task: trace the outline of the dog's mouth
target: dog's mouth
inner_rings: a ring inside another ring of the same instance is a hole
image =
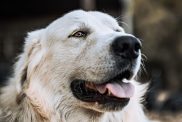
[[[128,103],[130,98],[133,96],[134,92],[134,87],[131,83],[127,82],[124,82],[124,79],[130,80],[132,76],[132,72],[128,70],[119,74],[107,81],[101,84],[98,84],[94,82],[84,81],[86,80],[81,80],[77,79],[72,81],[71,85],[71,89],[75,97],[85,102],[96,102],[100,104],[109,104],[107,103],[117,106],[117,104],[123,107],[124,106]]]

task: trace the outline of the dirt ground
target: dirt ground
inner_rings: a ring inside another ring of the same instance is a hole
[[[153,112],[148,114],[149,118],[157,122],[182,122],[182,113],[155,113]]]

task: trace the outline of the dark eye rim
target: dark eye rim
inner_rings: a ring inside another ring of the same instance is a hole
[[[77,31],[75,32],[68,37],[75,37],[79,38],[86,37],[88,33],[84,31]],[[80,34],[80,35],[79,36],[79,34]]]
[[[123,32],[119,29],[114,29],[114,31],[119,32]]]

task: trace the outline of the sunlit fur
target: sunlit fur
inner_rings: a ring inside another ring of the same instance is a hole
[[[133,80],[140,67],[141,53],[137,60],[137,64],[133,70],[135,71],[135,75],[130,81],[135,87],[135,93],[126,107],[120,111],[116,111],[110,112],[106,111],[102,111],[97,103],[89,103],[78,100],[73,95],[70,89],[70,84],[73,79],[79,78],[97,82],[108,79],[108,77],[104,74],[114,70],[115,63],[110,52],[110,46],[114,39],[119,36],[132,35],[124,32],[123,28],[119,26],[115,19],[108,15],[100,12],[87,12],[79,10],[71,12],[56,20],[47,27],[39,30],[28,33],[28,37],[26,39],[24,49],[20,55],[16,64],[15,64],[13,77],[9,79],[7,86],[1,89],[0,102],[0,122],[76,122],[148,122],[148,120],[144,114],[141,103],[142,97],[145,93],[147,85],[141,85]],[[87,37],[78,38],[72,37],[68,37],[77,30],[88,31]]]

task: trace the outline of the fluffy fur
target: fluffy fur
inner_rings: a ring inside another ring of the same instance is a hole
[[[74,97],[70,89],[70,84],[73,78],[83,78],[89,81],[99,81],[102,79],[106,79],[106,75],[104,73],[113,69],[114,62],[109,53],[111,43],[116,36],[128,35],[133,36],[124,32],[123,28],[119,26],[115,19],[108,15],[100,12],[86,12],[81,10],[77,10],[69,13],[56,20],[47,27],[46,28],[29,33],[26,39],[24,49],[17,62],[14,69],[14,73],[13,77],[9,79],[8,85],[1,89],[0,102],[0,121],[3,122],[74,122],[148,122],[148,120],[144,114],[141,103],[141,99],[145,92],[146,85],[139,85],[134,79],[140,67],[141,54],[139,56],[134,75],[130,82],[135,85],[135,93],[126,107],[125,107],[120,111],[97,111],[98,103],[89,103],[80,101]],[[80,38],[68,37],[79,30],[87,31],[90,35],[86,38]]]

